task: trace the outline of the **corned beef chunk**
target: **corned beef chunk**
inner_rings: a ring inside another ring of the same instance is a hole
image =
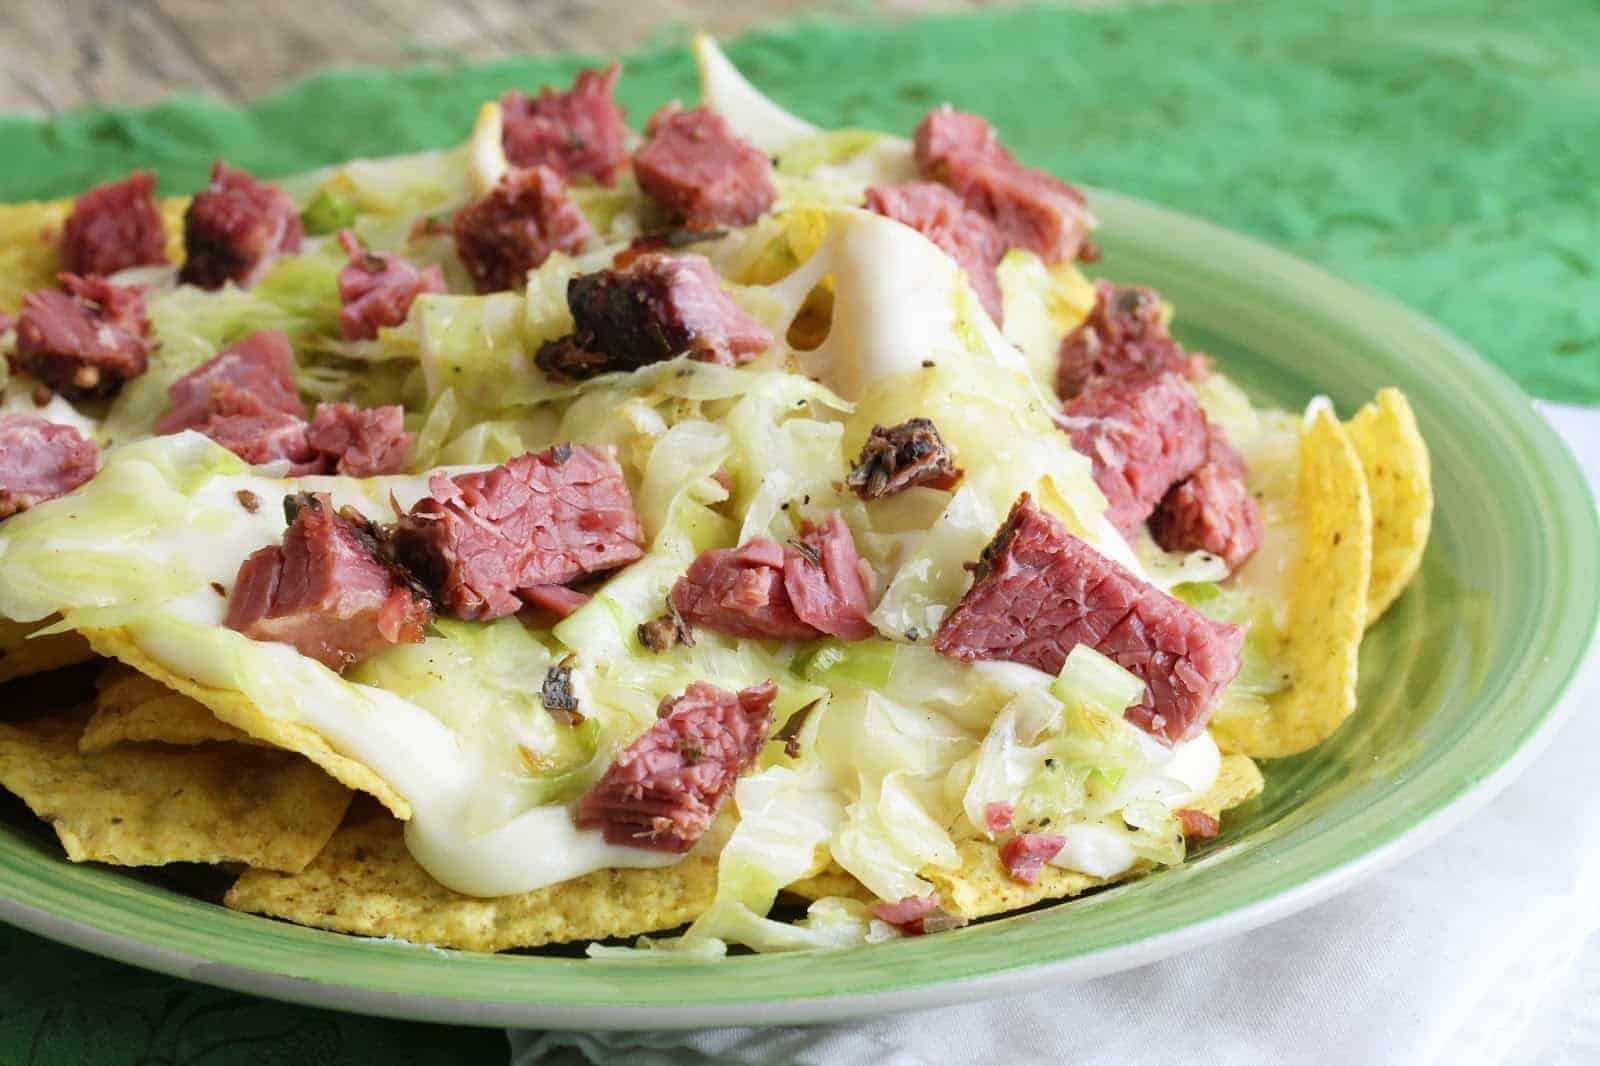
[[[275,330],[265,330],[250,334],[169,386],[170,409],[156,424],[156,434],[167,434],[204,426],[220,406],[236,411],[249,408],[251,400],[237,398],[237,392],[249,395],[261,411],[273,411],[303,420],[305,412],[295,385],[295,357],[287,335]]]
[[[960,196],[945,186],[931,182],[912,182],[899,185],[868,188],[866,195],[866,208],[915,229],[948,254],[964,271],[988,314],[998,325],[1003,319],[1003,301],[996,270],[1007,249],[1007,240],[987,217],[968,207]]]
[[[256,282],[279,254],[298,252],[304,231],[293,201],[280,188],[217,160],[212,167],[210,184],[192,200],[184,221],[186,257],[179,274],[180,282],[214,290],[231,281],[246,287]]]
[[[338,239],[351,260],[339,273],[338,284],[341,306],[339,320],[341,335],[347,340],[374,339],[380,328],[398,326],[404,322],[415,299],[423,293],[444,293],[446,286],[442,270],[437,264],[420,270],[402,257],[391,253],[364,252],[352,231],[341,230]]]
[[[954,466],[949,452],[932,421],[919,416],[892,427],[873,426],[855,465],[847,478],[847,485],[863,500],[872,500],[895,494],[916,485],[924,485],[937,489],[951,489],[961,478],[962,472]]]
[[[739,365],[772,345],[773,336],[739,307],[723,290],[716,274],[704,256],[648,254],[636,258],[627,270],[603,270],[571,278],[566,297],[576,325],[573,335],[543,344],[535,358],[536,365],[554,378],[589,378],[601,373],[633,369],[687,353],[698,360],[724,365]]]
[[[253,465],[288,459],[293,475],[324,472],[324,463],[308,439],[305,411],[295,388],[294,355],[287,337],[279,331],[265,330],[251,334],[169,386],[170,409],[155,426],[158,435],[195,429]]]
[[[288,459],[291,475],[330,474],[360,478],[400,472],[415,436],[405,431],[403,409],[395,405],[366,409],[349,404],[320,404],[309,424],[295,384],[295,357],[288,338],[280,331],[265,330],[249,335],[169,386],[170,409],[155,426],[158,435],[195,429],[254,465]]]
[[[1166,374],[1097,379],[1065,405],[1060,421],[1074,449],[1092,460],[1094,480],[1108,500],[1107,518],[1131,541],[1172,486],[1190,476],[1206,459],[1208,437],[1205,416],[1192,392],[1176,375]]]
[[[1045,513],[1024,492],[976,566],[973,585],[936,633],[935,649],[959,661],[1002,660],[1021,663],[1051,674],[1059,673],[1071,648],[1084,643],[1142,679],[1147,687],[1142,702],[1125,712],[1130,721],[1158,738],[1173,742],[1190,738],[1203,729],[1215,696],[1237,673],[1245,630],[1213,620],[1141,580],[1070,534],[1059,520]]]
[[[73,427],[53,423],[31,414],[9,414],[0,417],[0,520],[43,502],[66,494],[92,478],[96,472],[97,452],[95,445]]]
[[[318,404],[306,435],[309,446],[318,453],[329,470],[341,476],[361,478],[400,473],[415,436],[404,429],[404,410],[396,404],[375,408],[360,408],[350,403]]]
[[[619,168],[626,162],[624,114],[613,98],[621,67],[615,63],[603,70],[588,69],[578,72],[571,89],[564,93],[546,85],[535,99],[516,91],[502,95],[503,148],[509,162],[516,167],[548,166],[567,181],[585,174],[608,186],[614,185]]]
[[[1216,817],[1202,810],[1191,808],[1183,808],[1175,812],[1180,822],[1186,840],[1202,840],[1215,838],[1220,829],[1220,822]]]
[[[550,599],[542,586],[563,585],[583,575],[611,570],[642,557],[644,536],[619,465],[609,452],[589,446],[563,444],[536,454],[527,454],[490,470],[457,476],[435,475],[426,496],[400,519],[392,540],[395,557],[429,589],[442,612],[461,619],[492,619],[516,612],[526,595],[547,606]]]
[[[1192,356],[1169,333],[1157,292],[1146,287],[1118,286],[1103,280],[1095,282],[1096,302],[1087,319],[1064,338],[1059,353],[1057,392],[1064,400],[1073,398],[1095,379],[1103,377],[1124,377],[1146,373],[1176,372],[1192,378],[1204,374],[1204,358]]]
[[[1029,249],[1051,263],[1092,256],[1087,239],[1093,221],[1081,191],[1045,172],[1021,165],[1003,145],[985,119],[941,105],[927,114],[914,133],[914,154],[922,176],[949,186],[974,210],[993,221],[1009,245]]]
[[[735,549],[712,549],[701,554],[671,590],[670,605],[683,622],[740,637],[805,640],[831,635],[847,640],[865,639],[876,632],[868,620],[868,582],[849,528],[835,511],[819,526],[807,526],[798,539],[785,546],[760,536]]]
[[[784,584],[785,547],[768,538],[758,537],[735,549],[710,549],[695,559],[684,576],[675,583],[670,595],[671,605],[685,622],[738,637],[807,640],[819,638],[822,633],[798,617]]]
[[[263,408],[249,393],[224,386],[218,390],[218,397],[206,421],[193,428],[253,466],[285,460],[290,464],[288,472],[291,477],[325,473],[322,458],[307,440],[307,422],[302,418]]]
[[[420,643],[431,616],[425,599],[380,560],[366,524],[334,512],[329,495],[304,493],[284,499],[289,525],[282,544],[259,549],[243,562],[230,597],[225,624],[255,640],[284,642],[337,671],[397,643]]]
[[[112,395],[127,381],[145,372],[148,364],[149,327],[142,288],[112,285],[101,278],[62,274],[60,290],[39,290],[24,297],[17,327],[15,354],[16,366],[72,400]]]
[[[100,185],[79,196],[62,232],[59,247],[60,269],[76,275],[108,275],[130,267],[167,263],[166,238],[162,218],[154,196],[155,174],[138,170],[121,181]]]
[[[580,828],[601,830],[607,843],[678,853],[687,852],[711,826],[741,776],[753,763],[769,731],[776,686],[770,680],[734,694],[704,682],[692,683],[682,695],[662,702],[657,721],[625,750],[580,802],[574,821]]]
[[[799,538],[785,548],[784,585],[795,612],[801,621],[826,634],[845,640],[862,640],[875,635],[875,629],[867,618],[869,611],[869,575],[857,551],[851,531],[839,512],[833,510],[819,526],[804,525]]]
[[[1259,547],[1264,533],[1259,508],[1246,486],[1247,468],[1241,455],[1229,444],[1219,427],[1210,426],[1207,459],[1190,477],[1174,486],[1166,495],[1150,519],[1150,529],[1158,545],[1169,551],[1203,550],[1224,559],[1231,572],[1241,566]]]
[[[460,210],[454,218],[453,231],[459,257],[480,293],[522,288],[528,273],[543,264],[553,251],[576,253],[593,232],[581,211],[567,195],[560,175],[547,166],[509,170],[486,197]]]
[[[1065,838],[1059,835],[1043,834],[1018,834],[1005,841],[1000,848],[1000,859],[1012,880],[1025,884],[1035,884],[1042,867],[1057,855],[1065,845]]]
[[[771,208],[777,198],[770,159],[755,147],[739,138],[721,115],[704,106],[686,111],[671,103],[653,115],[646,129],[647,143],[634,154],[634,170],[641,189],[677,219],[692,229],[750,225]]]

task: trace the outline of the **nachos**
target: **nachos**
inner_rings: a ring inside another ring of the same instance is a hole
[[[99,672],[94,698],[12,708],[0,726],[0,782],[54,828],[70,860],[141,866],[204,861],[239,871],[226,906],[329,930],[487,952],[583,940],[602,958],[841,947],[944,930],[1180,863],[1264,787],[1256,762],[1312,748],[1355,712],[1360,640],[1417,572],[1432,512],[1427,449],[1403,395],[1388,389],[1346,423],[1323,398],[1291,412],[1261,404],[1172,332],[1174,307],[1135,278],[1095,278],[1095,216],[1080,190],[1015,158],[985,119],[943,104],[902,136],[814,127],[763,98],[702,38],[702,105],[662,104],[635,130],[615,101],[618,66],[485,104],[462,146],[270,181],[220,161],[192,197],[162,201],[142,171],[60,203],[0,207],[0,352],[0,682],[67,666]]]

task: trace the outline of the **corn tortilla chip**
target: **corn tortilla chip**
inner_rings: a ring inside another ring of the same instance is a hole
[[[155,746],[136,746],[90,755],[79,752],[78,741],[90,712],[84,710],[0,726],[0,785],[20,797],[35,814],[53,826],[70,860],[143,867],[175,862],[236,863],[294,872],[311,862],[339,825],[352,794],[305,759],[291,753],[233,744],[214,744],[179,750]]]
[[[95,657],[87,641],[77,633],[66,632],[30,638],[29,634],[58,620],[53,618],[37,623],[20,623],[0,618],[0,683],[91,660]]]
[[[262,742],[301,754],[347,787],[373,795],[398,818],[409,819],[412,811],[409,802],[366,765],[335,750],[321,734],[303,724],[270,718],[239,692],[210,687],[180,675],[148,656],[123,630],[84,631],[92,646],[100,653],[119,660],[170,689],[198,701],[223,722]]]
[[[1293,678],[1292,686],[1268,698],[1263,705],[1235,714],[1217,714],[1210,728],[1223,750],[1263,758],[1284,757],[1304,751],[1332,735],[1356,708],[1359,647],[1365,630],[1373,544],[1371,504],[1361,462],[1342,424],[1325,408],[1315,408],[1302,429],[1298,492],[1303,552],[1292,583],[1288,621],[1282,651]]]
[[[0,205],[0,310],[15,312],[25,294],[36,289],[56,286],[59,269],[57,245],[61,229],[72,211],[73,199]],[[173,264],[181,263],[183,258],[182,220],[189,201],[185,198],[165,198],[160,203],[167,239],[167,255]]]
[[[1429,452],[1405,395],[1395,388],[1384,388],[1345,425],[1365,472],[1373,518],[1373,550],[1366,625],[1373,625],[1399,595],[1419,570],[1430,532],[1433,501]]]
[[[79,749],[86,753],[101,751],[126,743],[160,743],[182,746],[225,741],[253,743],[247,734],[221,721],[205,706],[125,666],[113,663],[97,681],[98,692],[93,712],[79,741]]]
[[[318,928],[373,937],[393,937],[443,947],[489,952],[578,940],[602,939],[673,928],[694,919],[710,905],[716,893],[716,853],[727,834],[709,833],[697,850],[675,865],[653,869],[607,869],[532,892],[497,898],[468,897],[440,885],[414,860],[405,846],[401,823],[379,810],[371,809],[352,816],[309,867],[295,876],[252,870],[244,874],[225,896],[225,906]]]
[[[1047,900],[1070,898],[1088,890],[1149,873],[1149,865],[1138,865],[1113,878],[1105,879],[1046,865],[1033,885],[1013,881],[999,860],[999,846],[991,841],[970,839],[957,843],[960,866],[955,870],[928,868],[921,875],[936,885],[943,909],[968,920],[1005,913]],[[1258,767],[1245,755],[1224,756],[1215,783],[1191,806],[1217,817],[1261,794],[1264,782]],[[871,902],[875,899],[867,889],[834,862],[820,874],[788,886],[786,891],[810,900],[836,895]]]

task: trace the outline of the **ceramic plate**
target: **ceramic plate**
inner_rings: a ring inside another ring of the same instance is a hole
[[[1557,727],[1559,700],[1590,646],[1598,608],[1595,507],[1575,462],[1514,385],[1473,352],[1402,307],[1244,237],[1139,201],[1099,192],[1093,196],[1105,254],[1099,273],[1156,287],[1177,304],[1180,335],[1260,396],[1292,409],[1325,392],[1346,416],[1385,384],[1407,392],[1432,450],[1438,504],[1433,537],[1421,575],[1362,646],[1360,710],[1338,735],[1306,755],[1267,764],[1265,797],[1228,815],[1223,834],[1185,865],[1070,903],[937,935],[840,952],[740,957],[708,965],[668,961],[643,966],[535,956],[480,956],[335,935],[226,911],[106,868],[72,865],[37,834],[0,826],[0,918],[91,951],[200,981],[321,1006],[444,1022],[593,1028],[682,1027],[831,1020],[994,995],[1126,969],[1270,921],[1343,890],[1458,823],[1510,780]]]

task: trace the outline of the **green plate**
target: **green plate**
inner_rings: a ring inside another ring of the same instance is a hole
[[[1597,614],[1597,513],[1576,463],[1512,383],[1475,354],[1408,310],[1253,241],[1140,201],[1097,192],[1092,203],[1103,222],[1104,274],[1156,286],[1178,305],[1181,332],[1260,396],[1296,408],[1323,392],[1348,415],[1383,385],[1397,385],[1409,395],[1432,450],[1438,499],[1433,538],[1420,578],[1368,637],[1362,652],[1361,709],[1338,735],[1307,755],[1266,765],[1266,796],[1229,816],[1223,834],[1189,864],[1084,899],[948,933],[841,952],[741,957],[709,965],[668,961],[643,966],[534,956],[480,956],[330,934],[222,910],[105,868],[69,865],[56,848],[18,830],[0,830],[0,918],[88,950],[192,979],[311,1004],[417,1019],[499,1025],[625,1028],[820,1021],[973,999],[1132,967],[1272,920],[1325,898],[1426,843],[1475,810],[1525,766],[1558,723],[1557,704],[1591,644]]]

